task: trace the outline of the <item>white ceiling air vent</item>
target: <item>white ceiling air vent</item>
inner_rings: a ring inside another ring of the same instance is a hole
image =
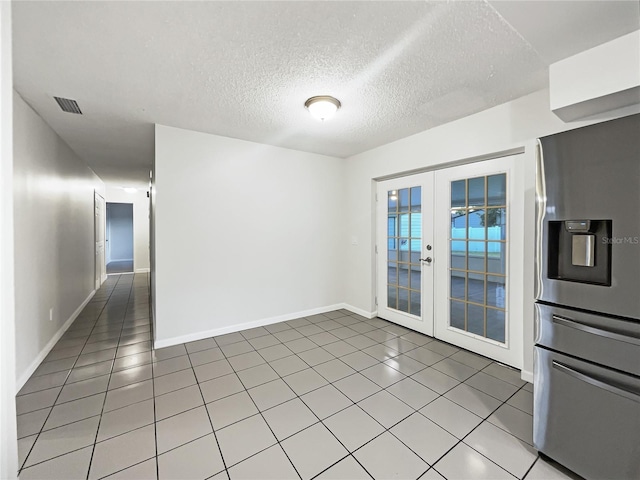
[[[71,99],[63,98],[54,96],[54,98],[60,107],[64,112],[78,114],[83,114],[79,107],[76,101]]]

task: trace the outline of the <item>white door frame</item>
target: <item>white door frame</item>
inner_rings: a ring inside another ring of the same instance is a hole
[[[105,240],[106,216],[105,199],[96,191],[94,191],[94,235],[95,247],[94,252],[95,258],[94,266],[95,264],[95,290],[99,289],[104,281],[107,279],[105,256]],[[97,224],[100,220],[101,225]]]
[[[105,205],[105,264],[108,265],[111,260],[111,250],[110,232],[109,209],[109,202],[106,202]]]

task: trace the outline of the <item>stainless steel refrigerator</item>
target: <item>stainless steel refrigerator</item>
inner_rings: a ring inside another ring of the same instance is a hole
[[[536,185],[536,275],[534,397],[534,444],[537,449],[587,479],[640,479],[640,114],[540,138]]]

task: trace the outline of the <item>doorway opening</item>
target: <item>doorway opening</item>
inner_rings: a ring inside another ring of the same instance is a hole
[[[105,246],[105,199],[95,191],[94,193],[94,218],[95,252],[95,290],[99,289],[107,277],[106,269]]]
[[[117,203],[109,202],[106,206],[106,266],[107,274],[134,273],[134,245],[133,222],[133,204],[129,203]]]

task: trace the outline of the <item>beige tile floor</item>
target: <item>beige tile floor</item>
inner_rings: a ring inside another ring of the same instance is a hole
[[[157,479],[290,479],[391,479],[559,479],[576,477],[538,456],[532,445],[532,386],[520,380],[520,372],[377,318],[372,320],[341,310],[156,350],[151,345],[147,274],[111,276],[18,394],[17,399],[21,479]]]

